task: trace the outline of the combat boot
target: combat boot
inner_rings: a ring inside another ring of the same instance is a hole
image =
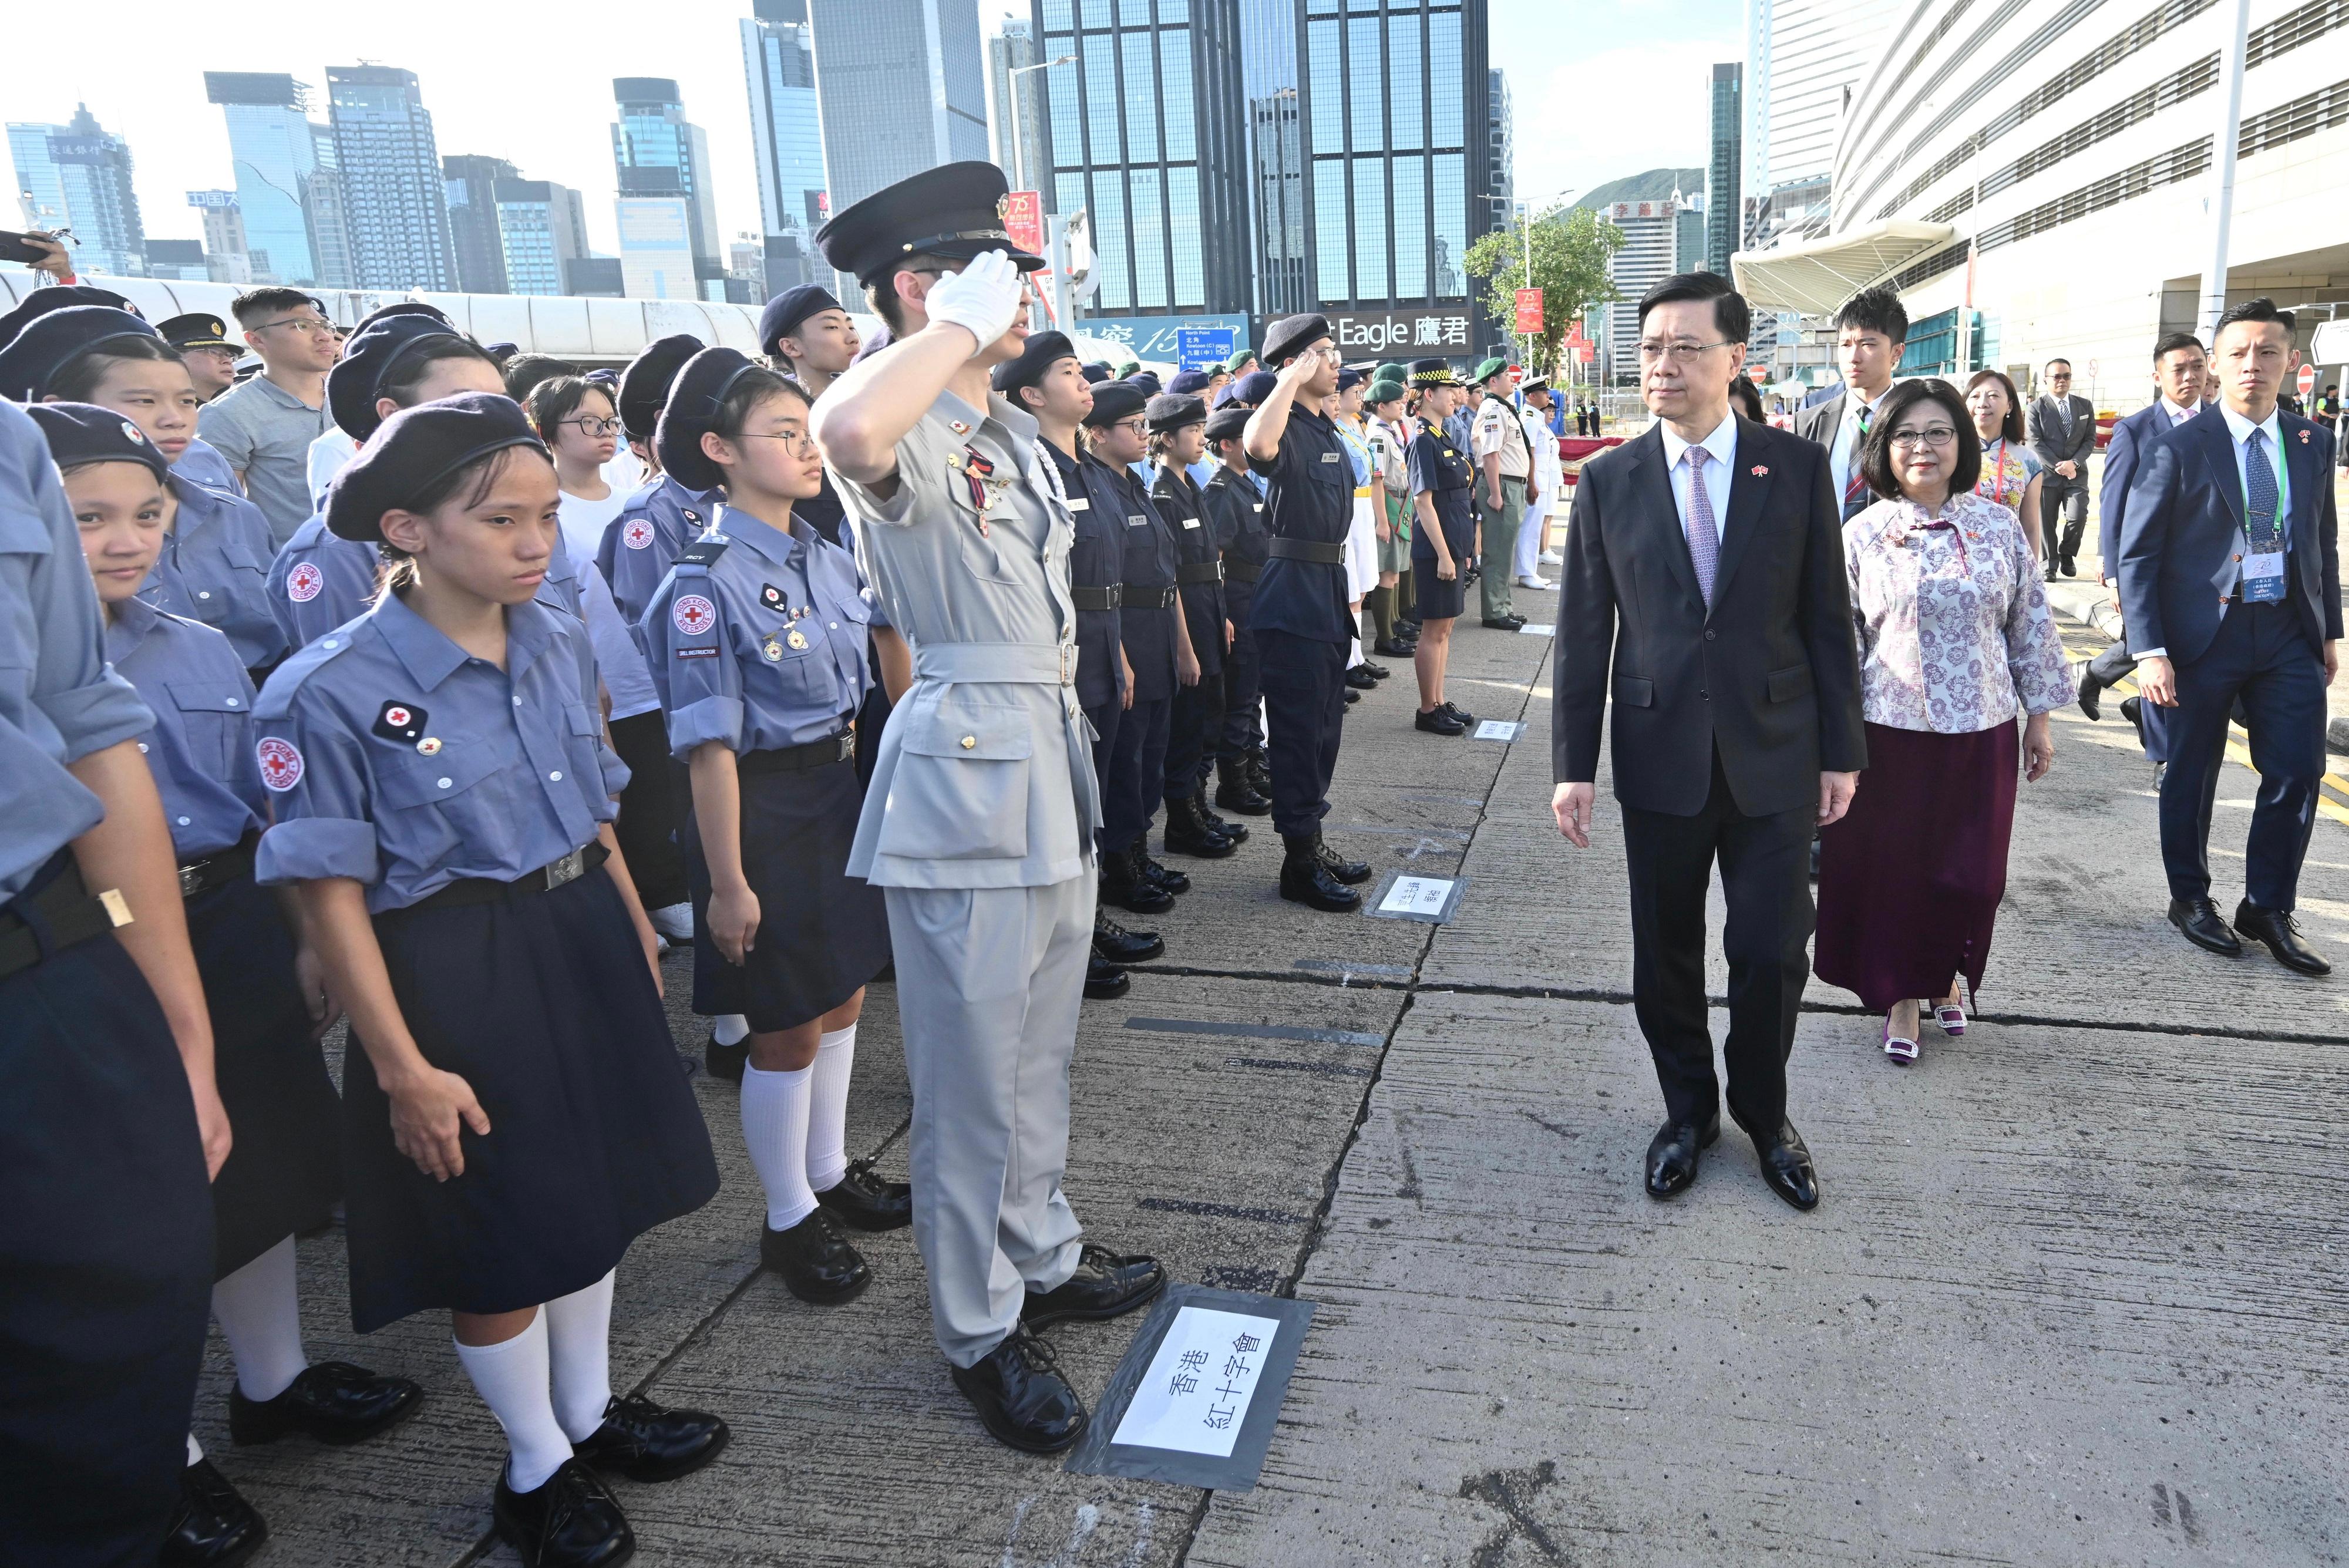
[[[1246,815],[1264,815],[1269,813],[1272,804],[1256,786],[1243,758],[1226,757],[1216,760],[1217,784],[1213,801],[1216,806]]]
[[[1283,835],[1286,852],[1280,873],[1279,890],[1281,898],[1329,912],[1350,912],[1359,908],[1360,895],[1335,877],[1320,855],[1320,836],[1318,829],[1306,835]]]

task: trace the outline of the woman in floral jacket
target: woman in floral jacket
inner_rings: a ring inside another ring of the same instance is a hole
[[[1886,1015],[1884,1051],[1899,1064],[1917,1060],[1920,1000],[1931,1005],[1942,1033],[1954,1037],[1966,1027],[1956,981],[1980,988],[2004,881],[2019,771],[2035,783],[2053,764],[2050,712],[2074,700],[2075,681],[2027,540],[2013,509],[1972,493],[1982,461],[1974,422],[1959,393],[1942,379],[1916,379],[1897,386],[1875,418],[1860,460],[1869,486],[1882,498],[1844,525],[1844,545],[1861,663],[1869,764],[1849,815],[1823,832],[1816,971]]]

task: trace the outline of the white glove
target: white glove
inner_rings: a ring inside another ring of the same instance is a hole
[[[991,249],[970,262],[961,273],[940,276],[923,302],[931,323],[946,322],[961,327],[973,335],[980,350],[996,342],[1011,327],[1025,302],[1023,277],[1007,253]]]

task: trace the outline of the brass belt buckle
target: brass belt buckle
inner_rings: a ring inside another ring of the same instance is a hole
[[[178,867],[178,876],[180,887],[183,898],[195,897],[202,888],[203,863],[198,862]]]
[[[584,846],[565,855],[544,868],[545,888],[550,891],[580,877],[585,871]]]

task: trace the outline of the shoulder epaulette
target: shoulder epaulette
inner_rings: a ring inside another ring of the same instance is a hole
[[[711,531],[699,536],[679,552],[673,564],[678,567],[693,566],[706,569],[722,556],[731,542],[730,536]]]

